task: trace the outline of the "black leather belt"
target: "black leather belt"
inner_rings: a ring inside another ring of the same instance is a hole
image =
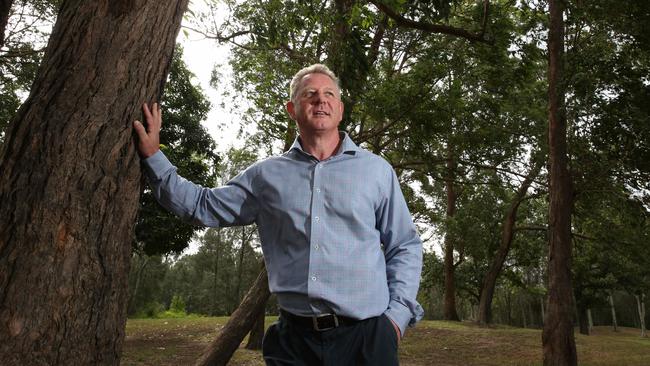
[[[334,314],[324,314],[312,316],[300,316],[293,314],[281,309],[281,316],[291,322],[300,326],[318,331],[324,331],[336,328],[343,325],[350,325],[359,322],[359,320]]]

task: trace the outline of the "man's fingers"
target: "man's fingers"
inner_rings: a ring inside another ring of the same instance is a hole
[[[156,117],[159,127],[161,127],[162,121],[162,111],[160,107],[160,104],[156,103],[155,102]]]
[[[145,116],[147,123],[147,130],[151,132],[152,131],[160,131],[162,122],[161,117],[161,112],[160,107],[158,103],[152,103],[151,109],[146,102],[143,106],[143,112]]]
[[[140,139],[143,140],[148,138],[147,132],[146,132],[145,128],[141,122],[136,120],[136,121],[133,122],[133,126]]]
[[[149,129],[151,129],[151,128],[153,121],[153,117],[150,109],[147,103],[144,103],[143,106],[143,112]]]
[[[159,149],[159,134],[161,122],[160,109],[157,103],[152,104],[151,108],[145,103],[143,103],[142,108],[146,123],[145,125],[140,121],[136,120],[133,122],[133,126],[138,136],[139,140],[137,147],[141,157],[146,158],[156,153]]]
[[[160,106],[158,103],[154,103],[153,106],[153,113],[154,123],[158,129],[159,131],[161,128],[162,120],[161,115],[161,111]]]

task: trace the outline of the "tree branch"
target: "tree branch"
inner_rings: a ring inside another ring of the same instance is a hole
[[[244,35],[251,33],[250,31],[238,31],[226,36],[222,36],[218,31],[216,34],[210,33],[188,26],[184,25],[183,28],[190,30],[199,34],[205,37],[205,38],[217,40],[217,41],[222,43],[231,41],[235,38],[239,36]]]
[[[487,22],[487,13],[484,14],[483,25],[482,23],[483,28],[480,34],[472,33],[464,29],[451,26],[416,21],[406,18],[399,14],[393,9],[379,1],[375,0],[368,0],[368,2],[373,4],[381,11],[396,22],[399,25],[403,27],[415,29],[430,33],[445,34],[467,39],[468,40],[474,42],[479,42],[489,44],[494,44],[493,40],[486,39],[484,36],[485,30],[485,26]],[[489,1],[485,0],[484,10],[487,10],[487,5]]]

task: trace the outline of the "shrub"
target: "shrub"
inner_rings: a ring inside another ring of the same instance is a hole
[[[178,295],[174,295],[171,302],[169,309],[169,311],[176,313],[186,314],[186,306],[185,302],[182,297]]]

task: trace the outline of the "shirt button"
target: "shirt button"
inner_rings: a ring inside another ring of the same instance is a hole
[[[316,222],[317,222],[321,219],[317,216],[314,218]]]
[[[316,188],[316,192],[319,193],[321,192],[321,189],[320,188]]]
[[[315,250],[318,250],[319,248],[319,244],[315,244],[314,247]]]
[[[312,281],[316,281],[317,279],[316,275],[312,275],[311,279]]]

